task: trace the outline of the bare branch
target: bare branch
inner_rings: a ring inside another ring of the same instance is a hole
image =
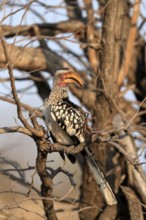
[[[21,102],[20,103],[21,107],[22,107],[26,110],[32,114],[36,115],[37,117],[41,117],[42,119],[42,115],[43,116],[41,111],[39,109],[33,108],[30,106]],[[0,100],[10,103],[11,103],[16,105],[16,103],[14,99],[6,97],[0,96]]]
[[[4,127],[0,128],[0,134],[12,133],[16,133],[16,132],[24,134],[29,136],[32,137],[32,134],[27,128],[19,126],[14,126],[12,127]]]
[[[6,43],[3,37],[1,37],[1,41],[3,46],[4,51],[8,66],[9,72],[9,74],[11,82],[12,93],[16,103],[17,107],[17,113],[20,120],[27,129],[35,135],[39,137],[42,137],[44,135],[42,131],[41,130],[37,130],[33,128],[33,127],[29,125],[27,121],[23,116],[21,108],[21,105],[19,99],[17,95],[15,84],[14,78],[13,75],[12,68],[9,56],[7,49]]]
[[[118,140],[116,141],[119,143],[117,143],[114,141],[109,141],[109,145],[110,144],[119,150],[120,154],[121,152],[131,164],[138,172],[142,178],[146,185],[146,177],[144,173],[141,169],[141,167],[139,163],[136,158],[132,158],[127,151],[123,149],[125,148],[123,148],[119,145],[123,145],[123,143]]]
[[[45,198],[50,198],[52,195],[52,188],[53,184],[51,176],[47,171],[46,167],[47,157],[47,152],[42,151],[42,148],[43,140],[36,140],[36,142],[38,149],[36,163],[36,167],[38,174],[40,177],[42,183],[41,188],[41,196],[43,196]],[[42,200],[44,207],[44,209],[47,219],[53,220],[57,220],[57,217],[54,208],[53,201],[44,199]]]
[[[133,14],[131,22],[131,27],[130,29],[128,38],[127,43],[126,49],[125,56],[121,69],[119,73],[118,80],[118,85],[121,86],[123,82],[123,81],[127,75],[128,73],[131,60],[133,50],[134,46],[134,44],[137,32],[137,28],[136,23],[137,25],[138,18],[140,7],[140,2],[139,0],[135,0],[133,11],[134,9]]]

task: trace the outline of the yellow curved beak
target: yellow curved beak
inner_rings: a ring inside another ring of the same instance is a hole
[[[67,72],[69,73],[65,73],[64,78],[64,82],[67,83],[76,83],[74,82],[78,83],[82,88],[83,84],[83,81],[79,75],[77,73],[73,72]]]

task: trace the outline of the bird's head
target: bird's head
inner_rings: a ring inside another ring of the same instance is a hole
[[[83,86],[83,81],[79,75],[73,71],[69,69],[66,68],[66,69],[56,71],[54,78],[54,85],[60,86],[61,87],[65,87],[69,85],[67,84],[73,83],[77,83],[81,86]]]

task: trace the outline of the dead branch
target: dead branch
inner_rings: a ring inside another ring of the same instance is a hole
[[[16,133],[16,132],[24,134],[29,136],[32,137],[32,134],[27,128],[19,126],[14,126],[12,127],[4,127],[0,128],[0,134],[12,133]]]
[[[42,113],[39,109],[34,108],[28,105],[21,102],[20,103],[21,107],[28,111],[29,113],[33,114],[38,117],[42,118],[43,114]],[[16,103],[14,99],[2,96],[0,96],[0,100],[13,104],[17,105],[16,104]]]
[[[41,186],[41,196],[43,196],[45,198],[50,198],[52,195],[52,190],[53,182],[51,176],[47,171],[46,167],[47,157],[47,152],[42,151],[42,140],[38,139],[38,141],[36,138],[36,144],[38,148],[37,155],[36,164],[36,168],[39,176],[41,180],[42,185]],[[54,208],[53,201],[44,199],[41,201],[43,202],[45,214],[47,219],[53,220],[57,220],[57,217]]]
[[[34,26],[38,26],[38,27],[40,30],[40,35],[45,36],[53,36],[60,33],[69,33],[78,31],[78,35],[80,35],[80,31],[81,33],[84,26],[84,24],[82,21],[76,20],[69,20],[63,22],[51,24],[49,23],[38,24],[34,24],[29,26],[15,26],[15,27],[4,25],[0,28],[2,28],[2,35],[6,37],[12,37],[16,35],[16,32],[18,35],[29,36],[35,36],[34,27]]]
[[[119,73],[118,80],[118,86],[121,86],[123,82],[123,81],[127,75],[129,70],[132,54],[133,52],[134,44],[137,32],[137,26],[136,26],[138,18],[140,7],[140,2],[139,0],[135,0],[135,3],[133,9],[133,15],[131,21],[131,27],[129,31],[129,35],[128,37],[127,44],[126,48],[125,55],[121,69]]]
[[[40,69],[45,70],[46,68],[46,60],[44,55],[43,54],[41,49],[39,48],[31,48],[19,47],[12,45],[7,44],[7,51],[11,52],[11,57],[9,58],[13,68],[16,68],[20,70],[29,71],[35,71]],[[0,44],[0,66],[1,68],[5,68],[7,61],[5,56],[4,51],[2,44]]]
[[[109,145],[110,144],[115,147],[115,148],[119,150],[119,152],[123,154],[125,157],[137,171],[140,175],[145,183],[146,185],[146,177],[144,173],[141,169],[141,167],[139,163],[136,158],[132,158],[126,150],[125,151],[123,147],[120,147],[124,144],[120,141],[118,140],[115,141],[117,142],[113,141],[109,141]]]
[[[34,0],[30,0],[28,4],[22,5],[20,6],[22,7],[18,9],[12,12],[11,12],[3,17],[0,22],[2,25],[3,21],[4,21],[9,17],[14,15],[15,14],[19,13],[18,12],[28,8],[35,2]],[[4,2],[4,4],[5,4],[5,3]]]
[[[82,143],[77,146],[69,146],[71,147],[66,146],[56,143],[55,144],[48,142],[43,143],[42,146],[42,151],[53,152],[60,152],[62,151],[66,153],[67,154],[77,154],[82,151],[85,147],[94,143],[107,143],[115,147],[125,157],[137,171],[140,175],[145,183],[146,185],[146,177],[144,173],[141,168],[140,164],[136,158],[132,158],[132,156],[122,147],[123,145],[122,141],[120,141],[119,137],[116,135],[115,137],[113,136],[105,139],[98,136],[100,135],[98,133],[97,135],[94,133],[91,138]]]
[[[88,24],[86,32],[87,30],[87,43],[92,44],[97,43],[97,38],[96,40],[95,35],[94,20],[95,22],[94,16],[92,4],[92,1],[90,0],[85,0],[85,5],[88,17]],[[87,49],[88,53],[88,57],[91,65],[94,71],[94,73],[96,73],[98,66],[99,61],[98,61],[97,57],[97,53],[95,49],[88,47]]]
[[[22,113],[21,106],[19,99],[17,95],[15,84],[14,78],[13,75],[12,67],[8,52],[6,43],[3,37],[0,37],[1,39],[2,44],[4,51],[4,52],[8,66],[10,79],[12,91],[13,97],[15,100],[17,107],[17,111],[18,117],[25,127],[31,132],[32,132],[33,135],[40,137],[41,137],[45,134],[40,130],[37,130],[35,129],[31,126],[29,124],[25,118],[24,118]]]
[[[58,176],[58,173],[62,172],[64,174],[68,177],[70,182],[73,187],[77,186],[76,185],[76,184],[73,178],[74,175],[68,171],[63,169],[61,166],[56,169],[53,169],[49,167],[45,167],[51,172],[52,180],[57,174]]]
[[[135,214],[134,216],[133,213],[136,213],[136,217],[137,219],[141,220],[145,219],[143,218],[143,214],[142,205],[145,209],[146,207],[146,205],[141,203],[141,202],[137,200],[137,197],[133,189],[129,187],[123,186],[121,188],[127,199],[129,206],[128,205],[129,209],[129,214],[131,219],[135,218]],[[136,209],[136,212],[135,211]]]

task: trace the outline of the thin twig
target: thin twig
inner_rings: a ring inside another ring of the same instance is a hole
[[[141,103],[140,103],[136,112],[132,118],[127,125],[125,129],[127,129],[131,124],[137,116],[140,109],[140,108],[145,101],[146,101],[146,96]]]
[[[33,108],[30,106],[21,102],[20,103],[21,107],[22,107],[29,112],[38,117],[41,117],[41,119],[43,115],[41,111],[37,108]],[[13,98],[3,97],[5,96],[0,96],[0,100],[13,104],[17,105],[16,104],[16,103],[14,99]]]
[[[109,141],[108,143],[115,147],[115,148],[119,150],[119,152],[123,154],[130,163],[137,171],[140,175],[145,183],[146,185],[146,177],[144,173],[141,169],[141,167],[139,163],[136,158],[132,158],[128,152],[127,153],[125,149],[124,151],[124,148],[119,145],[122,144],[122,143],[118,141],[118,143],[117,143],[113,141]]]
[[[17,111],[18,117],[25,127],[31,132],[32,132],[32,134],[38,137],[43,137],[44,133],[40,130],[35,129],[31,126],[29,124],[25,118],[24,118],[22,113],[21,106],[16,90],[15,82],[14,79],[13,75],[12,66],[10,60],[9,54],[7,50],[7,46],[5,41],[3,37],[1,36],[0,36],[4,51],[4,52],[8,66],[9,73],[11,85],[13,97],[14,97],[17,107]]]

